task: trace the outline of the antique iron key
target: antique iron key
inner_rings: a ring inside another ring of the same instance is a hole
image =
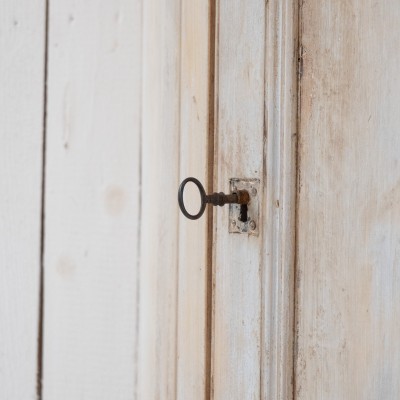
[[[230,194],[226,194],[222,192],[213,194],[207,195],[203,186],[196,178],[192,177],[188,177],[182,181],[179,187],[178,194],[178,200],[179,206],[183,214],[188,218],[192,220],[199,219],[203,214],[205,210],[207,204],[211,204],[215,206],[223,206],[226,204],[239,204],[247,209],[247,205],[250,200],[250,196],[248,190],[239,190],[235,191]],[[184,204],[183,195],[185,186],[189,181],[195,184],[199,190],[201,199],[201,204],[200,209],[198,213],[194,215],[189,213],[186,209]]]

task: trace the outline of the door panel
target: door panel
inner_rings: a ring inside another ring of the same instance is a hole
[[[400,8],[397,0],[383,2],[333,1],[327,3],[313,0],[303,3],[301,13],[302,76],[300,82],[300,125],[298,206],[297,303],[297,328],[296,391],[298,399],[394,399],[400,396],[400,274],[400,115],[399,111],[400,89]]]
[[[294,254],[296,116],[297,110],[296,73],[297,53],[297,7],[293,1],[260,1],[221,0],[218,4],[216,24],[217,39],[216,62],[216,79],[215,178],[214,191],[229,191],[229,178],[260,178],[260,223],[258,236],[229,233],[229,206],[214,211],[213,341],[213,357],[212,374],[214,399],[258,399],[262,398],[289,399],[292,393],[293,288]]]
[[[205,213],[200,220],[192,221],[180,214],[179,223],[179,256],[177,362],[177,399],[203,399],[209,388],[209,341],[207,325],[208,309],[209,272],[211,268],[207,241],[208,221]],[[208,161],[210,100],[209,96],[210,80],[210,2],[202,0],[182,1],[181,51],[180,110],[180,181],[189,176],[197,177],[207,188],[209,171],[213,168]],[[176,209],[176,192],[174,192],[174,203]]]
[[[143,2],[143,20],[142,155],[142,213],[141,226],[139,338],[138,345],[139,360],[138,371],[138,399],[203,399],[206,388],[206,318],[207,262],[207,222],[205,218],[195,222],[188,220],[181,215],[177,203],[177,189],[180,181],[187,176],[195,176],[206,185],[207,181],[208,128],[209,40],[209,3],[201,0],[186,2],[179,0],[153,0]]]
[[[242,1],[220,0],[219,5],[218,25],[217,108],[217,130],[215,168],[216,172],[216,191],[229,191],[229,178],[259,178],[263,186],[264,101],[265,4],[263,0],[248,2]],[[260,398],[261,336],[261,259],[262,235],[256,236],[229,233],[228,206],[215,210],[215,251],[214,332],[213,389],[215,399],[226,399],[230,398],[245,399]]]
[[[41,265],[42,183],[43,131],[45,67],[46,5],[44,0],[21,2],[7,0],[1,2],[0,13],[0,160],[0,355],[0,399],[34,399],[37,391],[37,378],[40,374],[38,358],[40,354],[38,335],[40,324],[40,285]]]
[[[139,3],[128,0],[113,2],[92,0],[83,2],[64,1],[50,2],[49,11],[47,133],[46,168],[44,289],[43,400],[84,398],[107,399],[128,399],[135,391],[137,328],[137,283],[139,198],[140,128],[140,76],[141,8]]]
[[[178,257],[179,248],[178,239],[178,209],[174,206],[176,202],[176,194],[171,190],[171,186],[177,186],[179,181],[180,71],[180,54],[181,0],[149,0],[141,2],[143,21],[142,62],[141,113],[141,190],[140,249],[138,297],[139,305],[137,355],[138,353],[138,369],[136,395],[137,399],[176,399],[177,305]]]

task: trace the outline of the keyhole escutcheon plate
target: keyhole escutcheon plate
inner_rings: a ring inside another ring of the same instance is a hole
[[[260,180],[253,178],[230,178],[230,192],[234,193],[240,190],[244,190],[248,192],[250,196],[250,201],[248,205],[232,204],[229,205],[229,233],[240,233],[258,236],[259,232],[259,223],[260,225],[259,212],[260,186]]]

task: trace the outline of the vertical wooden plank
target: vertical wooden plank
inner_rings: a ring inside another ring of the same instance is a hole
[[[181,213],[179,223],[179,306],[178,311],[178,384],[177,399],[205,399],[208,388],[210,339],[207,335],[208,292],[208,276],[211,266],[207,257],[207,219],[206,214],[198,221],[187,220]],[[194,176],[202,182],[206,189],[209,185],[208,179],[209,165],[208,142],[209,120],[209,97],[210,43],[210,2],[202,0],[184,1],[182,9],[181,50],[181,91],[180,176],[181,180],[189,176]]]
[[[1,135],[0,158],[0,319],[0,398],[21,400],[35,397],[36,387],[39,299],[41,208],[43,121],[44,97],[45,29],[45,2],[41,0],[28,2],[3,1],[0,7],[0,52],[2,60],[0,64],[0,117]]]
[[[140,295],[138,391],[137,399],[176,399],[176,351],[178,242],[178,218],[177,193],[179,173],[179,152],[180,22],[181,9],[180,0],[146,0],[143,4],[143,100],[142,123],[143,134],[142,151],[142,205],[141,232]]]
[[[139,185],[141,37],[141,2],[134,0],[91,0],[82,2],[58,1],[50,2],[49,60],[46,187],[44,372],[43,399],[65,399],[82,398],[105,399],[128,399],[134,396],[136,324],[136,280],[139,209]]]
[[[260,178],[263,188],[264,102],[265,1],[220,0],[218,12],[218,60],[217,107],[216,174],[216,187],[219,192],[229,190],[229,177],[248,178]],[[261,343],[261,304],[262,248],[263,234],[258,237],[228,233],[228,206],[215,211],[215,268],[214,317],[213,399],[255,399],[260,397]]]
[[[266,18],[266,67],[265,108],[266,140],[264,145],[265,181],[263,196],[265,200],[263,223],[264,238],[262,245],[263,262],[262,329],[262,366],[261,371],[262,399],[288,400],[293,398],[293,349],[294,295],[295,233],[296,162],[297,126],[297,83],[298,13],[297,0],[270,0],[267,5]]]
[[[297,305],[296,399],[394,399],[400,397],[400,257],[400,115],[399,111],[400,91],[400,9],[398,1],[341,1],[321,2],[314,0],[302,4],[302,59],[298,206]]]

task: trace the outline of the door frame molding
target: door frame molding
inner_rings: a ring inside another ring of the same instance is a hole
[[[270,0],[267,4],[266,20],[265,103],[265,142],[264,157],[266,164],[264,169],[265,177],[264,197],[265,201],[264,232],[263,314],[262,355],[262,397],[285,400],[293,397],[294,321],[294,292],[296,241],[295,227],[296,223],[297,161],[298,109],[298,0]]]

